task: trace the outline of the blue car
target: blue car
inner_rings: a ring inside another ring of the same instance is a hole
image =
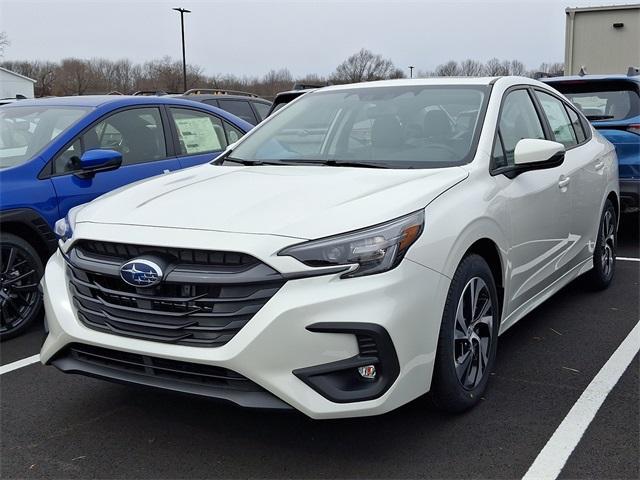
[[[41,294],[38,287],[44,264],[57,245],[54,229],[55,222],[66,215],[70,209],[126,184],[149,177],[207,162],[252,128],[251,124],[223,110],[200,103],[166,97],[83,96],[25,100],[0,107],[0,338],[5,339],[17,335],[33,321],[41,307]]]
[[[640,76],[631,73],[627,75],[590,75],[547,78],[543,80],[569,98],[586,116],[592,122],[593,126],[615,146],[619,164],[620,192],[622,208],[627,212],[638,211],[640,206]]]

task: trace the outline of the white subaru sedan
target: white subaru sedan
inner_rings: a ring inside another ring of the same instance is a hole
[[[541,82],[519,77],[399,80],[329,87],[310,92],[284,108],[208,164],[138,182],[75,209],[57,225],[61,247],[49,261],[43,281],[48,335],[41,351],[42,361],[66,372],[223,399],[242,406],[262,408],[292,408],[318,419],[382,414],[426,394],[442,409],[458,412],[476,405],[494,371],[498,336],[578,276],[587,288],[606,289],[614,276],[619,193],[615,150],[563,96]],[[207,125],[193,125],[193,136],[182,138],[188,152],[208,153]]]

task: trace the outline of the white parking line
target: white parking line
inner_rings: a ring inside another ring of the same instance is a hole
[[[640,262],[640,258],[624,257],[616,257],[617,260],[625,261]]]
[[[609,393],[615,385],[640,349],[640,323],[638,323],[619,346],[610,358],[590,383],[546,444],[522,479],[529,480],[539,479],[552,480],[557,478],[566,462]]]
[[[0,366],[0,375],[7,373],[12,371],[32,364],[40,361],[40,356],[38,354],[4,365]]]

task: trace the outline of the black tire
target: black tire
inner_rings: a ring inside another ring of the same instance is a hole
[[[614,277],[616,261],[617,235],[617,217],[615,209],[611,201],[607,199],[604,206],[600,219],[597,239],[593,256],[593,261],[594,267],[584,275],[583,280],[584,284],[588,289],[595,290],[604,290],[610,285]]]
[[[42,296],[38,288],[39,282],[43,274],[43,264],[35,249],[27,242],[18,236],[4,232],[0,237],[0,340],[5,340],[17,336],[30,326],[39,313],[42,307]]]
[[[486,387],[488,379],[495,363],[500,316],[500,310],[495,282],[491,271],[485,260],[480,255],[472,254],[465,257],[458,267],[451,282],[443,314],[432,381],[431,398],[433,402],[439,409],[454,413],[462,412],[472,407],[478,402]],[[490,301],[489,309],[483,312],[484,301]],[[472,301],[473,289],[480,292],[475,295],[476,299]],[[465,317],[472,319],[470,325]]]

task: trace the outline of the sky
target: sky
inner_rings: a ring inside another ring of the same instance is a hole
[[[5,31],[11,43],[5,50],[4,60],[59,60],[66,57],[104,57],[112,59],[127,58],[137,63],[168,55],[176,59],[181,58],[180,17],[171,7],[182,7],[192,10],[185,17],[185,36],[187,63],[196,63],[208,74],[261,75],[272,69],[288,68],[295,77],[309,73],[330,74],[340,62],[363,47],[391,59],[401,69],[413,64],[417,70],[429,70],[451,59],[458,60],[469,58],[485,61],[490,58],[518,59],[531,69],[543,62],[564,62],[565,7],[611,4],[606,0],[511,0],[492,1],[322,0],[53,0],[0,0],[0,31]],[[618,4],[635,2],[618,0]]]

